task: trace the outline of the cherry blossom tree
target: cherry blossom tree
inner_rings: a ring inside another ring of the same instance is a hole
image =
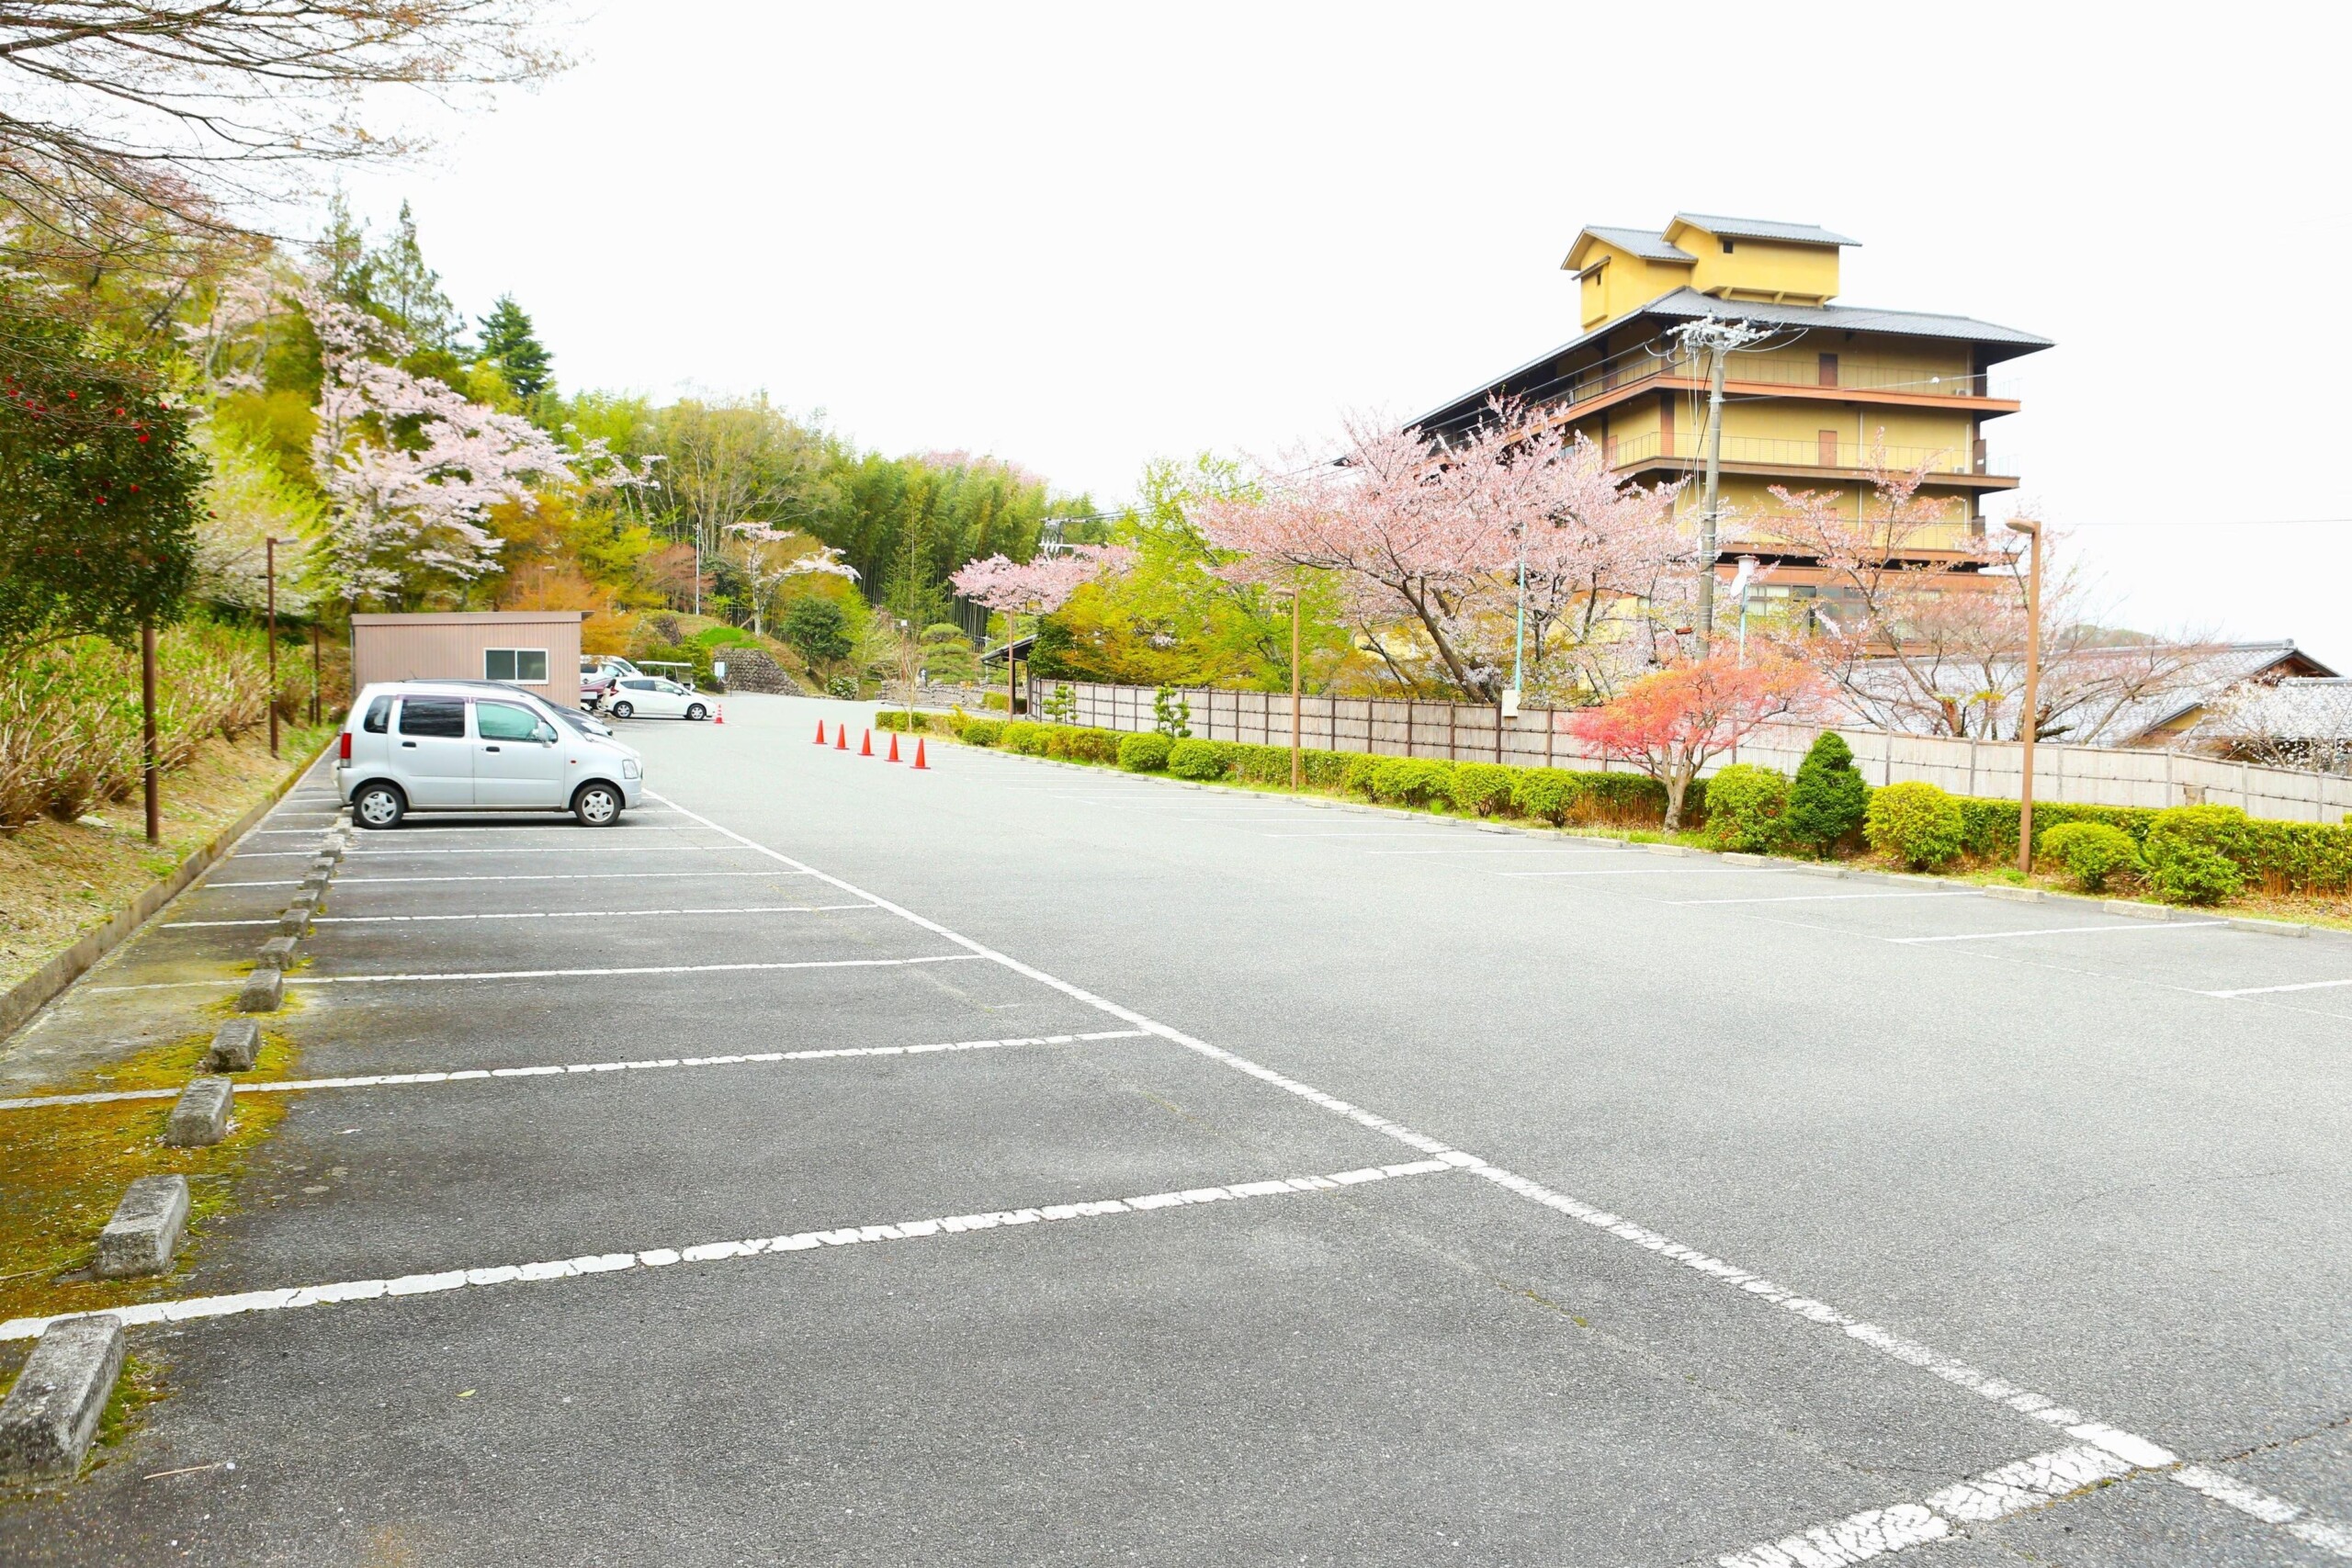
[[[777,528],[759,521],[740,521],[725,526],[732,546],[731,560],[751,586],[754,633],[763,635],[763,612],[766,602],[785,581],[797,575],[828,574],[856,581],[860,574],[846,562],[839,549],[820,545],[799,530]]]
[[[614,462],[600,442],[585,441],[568,448],[529,421],[469,400],[436,379],[414,375],[396,364],[411,345],[376,318],[309,288],[298,298],[319,339],[324,372],[312,445],[312,465],[328,501],[327,572],[345,600],[407,603],[442,585],[461,588],[495,571],[502,542],[487,525],[492,509],[502,502],[534,511],[537,486],[632,481],[638,477]]]
[[[1820,678],[1804,663],[1770,651],[1744,664],[1719,653],[1675,665],[1639,679],[1613,702],[1570,716],[1568,734],[1611,757],[1628,761],[1664,786],[1668,796],[1665,827],[1670,831],[1679,829],[1689,786],[1709,761],[1730,750],[1762,722],[1807,708],[1820,692]]]
[[[1516,404],[1498,401],[1479,425],[1453,446],[1434,446],[1417,431],[1361,414],[1344,419],[1342,450],[1336,461],[1295,457],[1265,475],[1251,492],[1204,501],[1194,517],[1211,546],[1235,555],[1237,573],[1279,576],[1303,569],[1331,572],[1341,581],[1351,608],[1366,626],[1405,619],[1456,688],[1486,701],[1499,695],[1515,626],[1519,567],[1526,560],[1529,617],[1540,650],[1557,635],[1577,649],[1611,644],[1628,629],[1628,616],[1686,549],[1677,544],[1669,520],[1672,488],[1647,491],[1616,480],[1589,443],[1568,444],[1555,422]]]
[[[1012,712],[1014,665],[1010,650],[1016,634],[1016,615],[1043,615],[1061,607],[1084,584],[1126,570],[1136,554],[1128,547],[1079,545],[1050,555],[1041,554],[1025,562],[1015,562],[1001,553],[969,562],[951,575],[950,581],[956,593],[1004,615],[1006,627],[1008,716]]]

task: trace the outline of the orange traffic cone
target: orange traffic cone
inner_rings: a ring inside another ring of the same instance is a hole
[[[723,724],[723,705],[715,707],[713,724]]]
[[[915,770],[927,770],[924,741],[919,735],[917,749],[911,767]]]
[[[871,758],[874,754],[871,745],[871,732],[869,728],[863,731],[861,748],[859,755],[863,757]]]
[[[820,718],[816,727],[815,743],[820,746],[824,744],[823,727]]]
[[[901,761],[899,750],[899,740],[898,732],[894,730],[890,733],[889,750],[887,760],[895,763]]]
[[[846,730],[845,724],[837,725],[837,733],[835,744],[835,749],[846,750]]]

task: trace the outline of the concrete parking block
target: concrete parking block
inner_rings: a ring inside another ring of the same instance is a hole
[[[297,938],[281,934],[266,942],[260,950],[258,962],[261,967],[282,970],[290,967],[296,959]]]
[[[0,1409],[0,1476],[28,1479],[63,1478],[76,1473],[97,1431],[99,1420],[124,1362],[124,1335],[119,1318],[100,1314],[52,1324],[42,1335]]]
[[[2107,900],[2102,903],[2102,908],[2108,913],[2145,919],[2167,920],[2173,918],[2173,910],[2166,906],[2131,900]]]
[[[1699,852],[1687,846],[1670,843],[1650,843],[1646,847],[1650,853],[1671,856],[1689,856]]]
[[[133,1180],[99,1237],[93,1272],[100,1278],[129,1278],[168,1271],[182,1236],[189,1205],[188,1187],[184,1176],[145,1176]]]
[[[237,995],[237,1010],[243,1013],[274,1012],[281,1006],[283,998],[283,971],[273,967],[262,967],[254,971]]]
[[[2241,917],[2228,919],[2227,925],[2232,929],[2290,937],[2304,937],[2309,935],[2314,928],[2301,923]]]
[[[2042,889],[1995,884],[1984,886],[1983,892],[1985,897],[2014,901],[2040,902],[2046,901],[2046,895]]]
[[[260,1043],[259,1025],[250,1018],[237,1018],[221,1024],[214,1034],[205,1065],[210,1071],[249,1071],[254,1065]]]
[[[1848,879],[1850,874],[1842,866],[1826,863],[1798,863],[1792,868],[1803,874],[1837,879]]]
[[[299,899],[288,907],[279,919],[278,930],[280,936],[299,938],[309,933],[313,916],[311,904],[306,899]]]
[[[193,1078],[175,1103],[166,1124],[163,1141],[168,1145],[178,1147],[209,1146],[220,1142],[227,1132],[234,1091],[230,1078],[208,1076]]]

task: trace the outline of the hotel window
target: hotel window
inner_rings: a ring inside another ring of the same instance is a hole
[[[489,649],[484,651],[484,676],[486,680],[528,685],[543,685],[548,682],[548,655],[545,649]]]

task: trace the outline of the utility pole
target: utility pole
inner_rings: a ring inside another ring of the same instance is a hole
[[[156,633],[152,618],[142,622],[141,631],[141,773],[145,839],[149,844],[160,844],[160,816],[156,705],[157,690]]]
[[[2019,730],[2022,744],[2018,868],[2021,874],[2030,874],[2032,864],[2033,764],[2038,728],[2038,684],[2040,652],[2039,614],[2041,595],[2042,538],[2040,523],[2014,518],[2006,525],[2009,531],[2029,536],[2030,558],[2027,600],[2028,648]]]
[[[1700,524],[1696,621],[1702,649],[1711,645],[1714,620],[1714,573],[1717,558],[1720,513],[1720,470],[1725,363],[1728,354],[1770,335],[1767,332],[1746,321],[1709,316],[1687,323],[1675,331],[1684,351],[1694,356],[1703,352],[1709,359],[1708,422],[1705,441],[1703,495]]]
[[[311,618],[311,638],[313,661],[313,682],[310,705],[310,723],[314,729],[321,722],[322,709],[322,631],[314,601]]]

